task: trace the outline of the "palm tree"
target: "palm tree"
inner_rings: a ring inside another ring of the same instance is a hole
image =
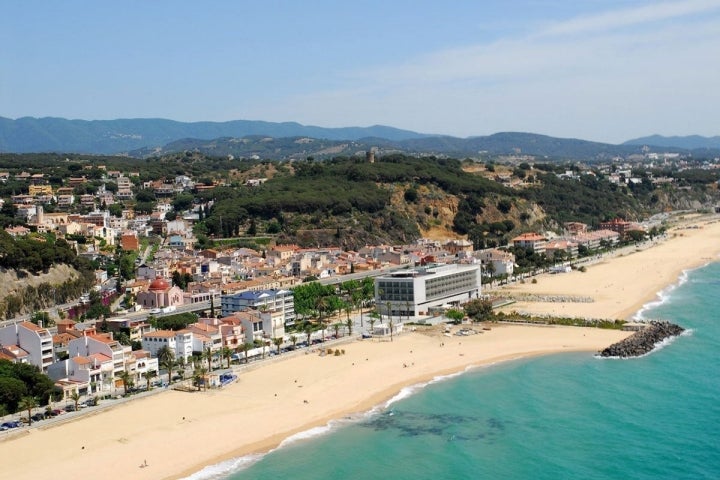
[[[157,355],[160,366],[168,371],[168,384],[172,383],[172,375],[173,369],[176,364],[175,360],[175,356],[172,350],[166,346],[162,346],[158,351]]]
[[[272,339],[273,344],[276,346],[278,356],[280,353],[280,347],[284,341],[285,340],[281,337],[276,337]]]
[[[32,420],[31,416],[32,414],[32,410],[38,406],[38,404],[35,397],[29,396],[23,396],[18,404],[18,410],[26,410],[28,413],[28,425],[32,425]]]
[[[150,370],[148,371],[143,373],[142,375],[146,380],[146,387],[149,392],[151,388],[151,379],[157,376],[157,372],[154,370]]]
[[[244,343],[244,344],[238,347],[238,348],[244,352],[245,362],[247,365],[248,361],[248,351],[254,347],[254,345],[250,343]]]
[[[339,329],[344,325],[341,323],[334,323],[332,326],[334,330],[336,339],[339,338]]]
[[[227,367],[229,370],[230,366],[230,362],[233,351],[228,347],[226,346],[221,349],[221,356],[225,358],[227,362]]]
[[[203,357],[207,360],[208,366],[208,371],[212,371],[212,365],[213,351],[212,353],[211,347],[207,347],[203,352]]]
[[[80,396],[78,391],[76,389],[75,392],[74,390],[70,396],[70,399],[73,400],[75,409],[76,412],[78,409],[78,404],[81,397]]]
[[[132,382],[132,379],[130,373],[125,370],[119,374],[119,376],[123,384],[124,392],[126,394],[130,393],[128,391],[130,386]]]
[[[359,308],[360,313],[361,327],[363,326],[363,305],[364,301],[363,299],[361,290],[357,290],[353,291],[352,296],[352,301],[354,305],[358,308]]]
[[[328,300],[324,297],[318,297],[316,301],[316,305],[315,305],[319,315],[319,322],[322,329],[322,341],[325,342],[325,323],[323,317],[323,313],[328,305]]]
[[[392,316],[391,303],[388,301],[386,304],[390,333],[391,343],[393,340],[393,321]]]
[[[409,300],[405,302],[406,310],[407,321],[410,322],[410,313],[411,309],[410,308],[411,303]],[[413,316],[414,318],[414,314],[413,312]]]
[[[203,383],[204,390],[207,390],[208,386],[207,377],[209,370],[204,367],[200,366],[199,371],[200,375],[203,380],[202,385]]]
[[[373,335],[374,331],[374,325],[376,322],[377,321],[375,317],[371,316],[369,320],[370,328],[370,334]]]
[[[186,361],[184,356],[180,356],[175,363],[179,368],[179,372],[182,380],[185,376]]]
[[[352,331],[353,323],[351,319],[348,319],[345,325],[347,327],[349,336],[352,336]]]
[[[293,348],[293,350],[295,350],[298,339],[299,338],[295,335],[291,335],[289,338],[292,344]]]
[[[305,326],[304,332],[307,337],[307,342],[308,348],[311,344],[311,337],[313,330],[311,325],[309,324]]]

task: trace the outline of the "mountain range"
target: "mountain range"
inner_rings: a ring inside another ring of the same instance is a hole
[[[31,152],[53,152],[99,154],[121,154],[144,157],[194,149],[210,155],[256,156],[273,159],[314,157],[319,158],[340,155],[352,155],[372,149],[384,152],[476,157],[484,153],[493,155],[523,154],[584,160],[601,159],[640,153],[643,146],[649,146],[651,151],[665,151],[706,155],[720,155],[720,137],[667,137],[655,136],[636,139],[617,145],[574,139],[567,139],[529,133],[509,132],[466,138],[426,134],[385,126],[330,128],[303,125],[293,122],[274,122],[239,120],[224,122],[180,122],[164,119],[73,120],[50,117],[43,118],[23,117],[16,120],[0,117],[0,152],[26,153]]]

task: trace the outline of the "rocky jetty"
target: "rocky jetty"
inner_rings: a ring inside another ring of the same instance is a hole
[[[548,295],[526,294],[518,294],[507,297],[519,302],[535,302],[558,303],[591,303],[595,300],[591,297],[568,295]]]
[[[641,356],[651,351],[660,342],[667,338],[679,335],[685,330],[682,327],[668,322],[653,321],[648,323],[646,327],[623,340],[608,347],[598,354],[602,357],[619,357],[624,358]]]

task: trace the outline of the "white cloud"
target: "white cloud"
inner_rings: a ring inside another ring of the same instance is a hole
[[[720,82],[720,67],[716,59],[720,46],[720,24],[716,10],[720,9],[719,1],[692,1],[680,3],[665,3],[577,18],[542,29],[523,38],[501,38],[492,43],[448,50],[409,60],[403,64],[345,73],[344,87],[333,91],[319,92],[290,99],[278,111],[279,116],[297,118],[302,122],[345,125],[381,123],[426,132],[460,135],[478,135],[504,130],[520,130],[614,142],[655,132],[678,134],[697,133],[711,135],[717,124],[712,111],[719,104],[715,86]]]
[[[633,26],[698,14],[720,9],[720,2],[716,0],[688,0],[690,1],[654,3],[639,7],[616,10],[595,15],[583,16],[555,24],[540,32],[540,35],[561,35],[584,34],[595,32],[612,30],[624,27]]]

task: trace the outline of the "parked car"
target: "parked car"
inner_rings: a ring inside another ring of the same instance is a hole
[[[19,421],[7,421],[9,422],[5,422],[0,425],[0,430],[8,430],[14,428],[18,428],[22,426],[22,423]]]
[[[36,413],[30,417],[35,422],[43,420],[46,418],[44,414],[45,413]]]
[[[66,413],[65,410],[59,409],[53,409],[52,412],[53,416],[62,415]]]
[[[74,412],[75,410],[75,406],[73,404],[69,404],[63,409],[67,412]]]

